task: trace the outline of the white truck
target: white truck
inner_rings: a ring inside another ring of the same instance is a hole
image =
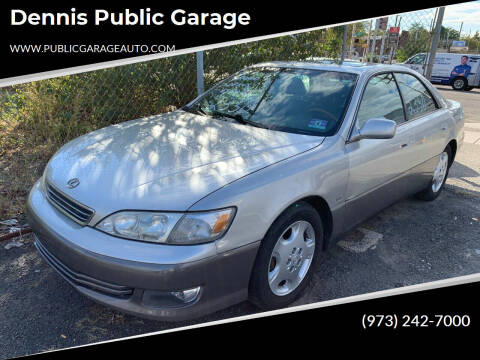
[[[480,54],[437,53],[435,57],[430,81],[433,83],[451,85],[454,90],[471,90],[480,87]],[[399,65],[406,66],[423,74],[427,66],[430,57],[425,53],[418,53]]]

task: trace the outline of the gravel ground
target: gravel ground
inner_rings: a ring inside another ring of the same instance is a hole
[[[460,151],[452,168],[445,190],[435,202],[422,202],[412,198],[404,200],[385,210],[343,238],[338,245],[332,244],[323,261],[315,270],[313,281],[305,293],[294,305],[326,300],[476,273],[480,270],[480,145],[466,144]],[[194,321],[177,323],[169,323],[145,320],[113,311],[95,303],[79,294],[46,264],[34,248],[31,235],[22,238],[23,246],[5,250],[6,241],[0,245],[0,359],[145,333],[186,325],[243,315],[258,311],[254,306],[246,302]],[[467,96],[480,96],[471,91]],[[467,107],[466,112],[473,114],[473,110]]]

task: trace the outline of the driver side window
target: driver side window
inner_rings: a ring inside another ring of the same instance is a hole
[[[357,115],[357,127],[360,129],[367,120],[374,118],[384,118],[395,121],[398,125],[406,121],[402,102],[397,85],[393,76],[392,73],[385,73],[372,77],[369,81],[365,89]]]

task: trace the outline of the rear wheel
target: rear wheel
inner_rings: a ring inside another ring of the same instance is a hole
[[[250,300],[262,309],[272,309],[286,306],[297,298],[305,288],[310,280],[314,266],[318,258],[318,253],[322,251],[323,239],[322,221],[316,210],[306,202],[298,202],[286,210],[272,225],[262,242],[255,263],[250,282],[249,291]]]
[[[454,78],[452,82],[452,88],[455,90],[462,90],[466,89],[468,85],[467,80],[463,77],[456,77],[458,78]]]
[[[450,147],[451,146],[447,146],[440,156],[439,161],[434,171],[432,179],[428,187],[416,194],[417,198],[427,201],[431,201],[437,198],[441,192],[443,188],[448,175],[449,169],[451,164],[452,154]]]

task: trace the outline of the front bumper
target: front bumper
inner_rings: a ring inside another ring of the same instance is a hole
[[[27,205],[27,217],[35,236],[35,244],[40,253],[57,272],[81,293],[96,301],[124,312],[147,318],[178,321],[198,317],[227,307],[247,299],[249,278],[259,245],[258,241],[224,253],[217,254],[214,243],[189,246],[178,246],[146,243],[116,238],[86,226],[82,227],[66,217],[53,207],[45,197],[38,182],[31,191]],[[172,306],[171,303],[163,301],[161,296],[151,296],[152,293],[166,293],[194,288],[201,285],[201,290],[196,300],[190,303]]]

